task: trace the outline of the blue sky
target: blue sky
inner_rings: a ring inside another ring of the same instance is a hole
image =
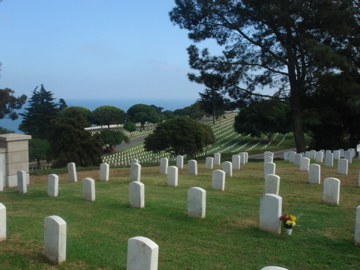
[[[44,84],[46,90],[53,92],[55,98],[73,99],[92,98],[113,98],[119,99],[126,98],[195,99],[199,98],[198,92],[203,92],[204,86],[189,82],[186,75],[190,71],[186,49],[193,42],[187,38],[188,32],[172,24],[168,14],[175,5],[173,0],[3,0],[0,4],[0,58],[1,66],[0,88],[12,88],[16,95],[26,94],[30,96],[35,87]],[[219,51],[215,43],[211,42],[199,46],[213,48]]]

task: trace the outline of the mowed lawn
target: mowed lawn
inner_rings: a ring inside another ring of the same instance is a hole
[[[211,190],[211,178],[212,170],[206,170],[203,162],[199,163],[198,176],[188,175],[186,165],[183,170],[179,170],[179,187],[170,187],[166,185],[166,176],[159,173],[159,166],[142,168],[141,182],[145,184],[145,209],[133,209],[129,207],[129,168],[110,169],[110,180],[106,182],[99,182],[99,170],[78,172],[78,183],[69,183],[67,174],[60,174],[59,196],[55,198],[47,197],[47,176],[31,176],[31,183],[26,194],[19,194],[16,188],[6,188],[0,195],[0,200],[7,208],[7,240],[0,243],[0,269],[126,269],[127,247],[128,239],[137,236],[147,237],[159,245],[159,269],[260,269],[265,266],[276,265],[291,269],[360,269],[360,246],[354,246],[354,236],[356,208],[360,203],[360,190],[358,183],[360,161],[355,157],[346,176],[337,174],[337,161],[332,168],[322,166],[321,178],[336,177],[341,181],[340,206],[327,205],[322,202],[323,185],[311,185],[307,183],[308,173],[300,171],[298,167],[287,161],[276,160],[276,174],[281,177],[280,195],[283,199],[283,213],[288,212],[294,215],[303,214],[291,236],[286,235],[284,228],[280,236],[261,231],[258,227],[260,197],[264,191],[263,162],[252,161],[233,172],[233,177],[227,177],[225,191]],[[57,214],[67,222],[67,261],[57,267],[46,263],[43,253],[44,217]],[[187,192],[190,187],[203,187],[206,191],[206,218],[201,219],[187,217]],[[81,181],[85,177],[90,177],[96,180],[96,201],[90,202],[82,200]],[[213,168],[220,169],[220,165]]]

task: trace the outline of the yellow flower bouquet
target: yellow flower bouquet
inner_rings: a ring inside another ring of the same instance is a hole
[[[287,229],[291,229],[296,226],[296,219],[298,219],[294,216],[289,214],[285,214],[283,215],[279,218],[283,223],[285,228]]]

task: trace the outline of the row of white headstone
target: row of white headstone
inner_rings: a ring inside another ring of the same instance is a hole
[[[67,223],[60,217],[55,215],[44,217],[44,255],[51,264],[60,264],[66,261],[66,251],[67,229]],[[148,238],[141,236],[137,236],[129,239],[128,238],[127,260],[127,270],[143,270],[158,270],[158,265],[159,247],[155,242]],[[6,240],[6,207],[0,202],[0,241]],[[262,270],[286,270],[285,268],[274,266],[268,266],[261,269]]]

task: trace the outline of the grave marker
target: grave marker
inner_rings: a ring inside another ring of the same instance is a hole
[[[324,181],[323,198],[323,202],[328,204],[332,204],[339,205],[340,193],[340,180],[335,178],[333,178],[329,177],[331,178],[326,178]]]
[[[192,175],[196,175],[198,174],[197,167],[197,161],[195,160],[189,160],[188,163],[188,174]]]
[[[44,219],[44,253],[47,259],[53,264],[60,264],[66,260],[66,223],[61,217],[53,215],[54,216],[49,216]]]
[[[325,166],[328,167],[333,167],[333,153],[332,155],[331,151],[326,151],[325,158]]]
[[[317,164],[311,164],[309,167],[308,183],[309,182],[311,184],[320,184],[321,182],[321,166]]]
[[[100,181],[108,181],[109,179],[109,165],[106,163],[101,163],[100,166]]]
[[[281,232],[281,223],[279,219],[281,215],[282,211],[282,197],[279,196],[274,194],[265,194],[260,197],[260,207],[259,222],[259,226],[260,230],[266,231],[271,233],[280,234]]]
[[[129,194],[130,208],[144,208],[145,206],[145,187],[143,183],[136,181],[132,181],[134,182],[130,182],[129,187]]]
[[[6,222],[7,218],[6,213],[6,208],[1,202],[0,204],[0,242],[6,240],[6,236],[7,226]]]
[[[158,261],[159,247],[156,243],[149,239],[141,236],[137,236],[129,239],[128,242],[127,265],[127,270],[158,270]]]
[[[267,174],[265,178],[265,194],[272,194],[279,195],[280,177],[274,174]]]
[[[160,161],[160,173],[163,174],[167,174],[168,163],[168,159],[166,158],[161,158]]]
[[[168,167],[167,180],[167,185],[175,187],[179,186],[178,185],[178,167],[174,166],[170,166]]]
[[[140,181],[141,179],[141,165],[137,163],[133,163],[132,165],[131,163],[130,172],[130,181]]]
[[[215,153],[214,156],[214,165],[220,165],[221,163],[221,154],[219,153]]]
[[[176,158],[176,165],[178,168],[179,169],[183,169],[184,161],[184,159],[182,155],[178,155]]]
[[[241,165],[240,159],[240,155],[232,155],[232,168],[235,170],[239,170],[240,168],[240,163]]]
[[[91,201],[95,201],[95,181],[91,178],[87,177],[87,178],[82,179],[82,190],[83,200],[93,202]]]
[[[214,170],[212,173],[212,189],[217,190],[219,190],[224,191],[225,187],[225,172],[222,170]]]
[[[309,171],[310,159],[306,157],[302,157],[301,159],[300,166],[300,171]]]
[[[208,169],[213,169],[214,159],[213,157],[206,157],[205,168]]]
[[[18,192],[24,194],[22,193],[27,193],[27,175],[25,171],[22,170],[17,172],[18,186]]]
[[[264,180],[268,174],[275,174],[276,168],[276,164],[271,162],[267,163],[266,163],[264,167]]]
[[[67,164],[68,173],[69,181],[70,182],[77,182],[77,175],[75,163],[71,162]]]
[[[48,196],[51,197],[57,197],[58,195],[59,179],[58,175],[54,174],[49,174],[48,177]]]
[[[199,187],[195,187],[188,189],[188,216],[190,217],[201,218],[205,218],[206,212],[206,191],[203,189]]]
[[[337,170],[338,174],[345,175],[349,174],[348,173],[348,160],[346,159],[339,159],[338,162]]]

